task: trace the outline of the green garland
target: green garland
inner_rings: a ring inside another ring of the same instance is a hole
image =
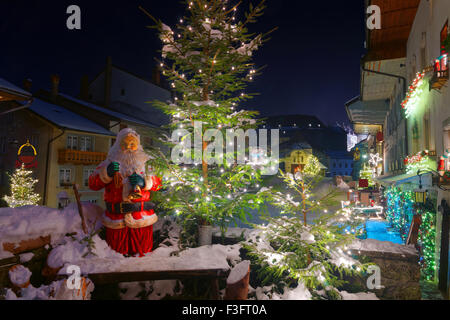
[[[385,196],[387,201],[387,207],[386,214],[388,222],[399,232],[403,240],[406,241],[414,212],[413,203],[413,193],[409,191],[403,191],[399,188],[395,187],[392,187],[385,192]]]
[[[421,204],[416,204],[416,209],[417,213],[421,215],[422,221],[421,226],[419,230],[419,243],[421,254],[421,262],[423,276],[429,281],[433,280],[435,275],[436,267],[435,257],[436,247],[436,242],[435,213],[435,209],[432,201],[428,201],[425,205]]]
[[[387,206],[386,214],[388,222],[401,234],[402,238],[406,241],[414,214],[419,214],[423,220],[419,230],[419,247],[421,255],[420,262],[423,276],[428,280],[433,280],[436,268],[435,257],[436,244],[435,239],[436,235],[435,222],[435,214],[436,210],[431,199],[428,199],[427,204],[422,204],[414,203],[413,196],[413,192],[407,191],[402,191],[400,188],[392,187],[386,190],[385,195]]]

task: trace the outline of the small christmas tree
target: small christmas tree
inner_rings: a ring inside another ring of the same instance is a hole
[[[315,176],[319,175],[321,170],[320,163],[317,157],[313,155],[310,155],[303,171],[304,174],[312,176]]]
[[[360,175],[360,179],[367,180],[368,180],[368,183],[369,187],[373,187],[375,185],[374,178],[374,172],[372,168],[368,165],[366,164],[365,163],[362,171],[361,169]]]
[[[277,284],[282,283],[290,285],[300,282],[312,290],[320,288],[333,287],[338,287],[344,284],[343,275],[358,276],[367,266],[360,263],[352,258],[348,247],[363,231],[362,226],[366,218],[356,215],[351,209],[332,210],[337,203],[335,199],[339,191],[331,186],[326,192],[320,191],[324,178],[318,175],[297,172],[295,175],[282,173],[281,178],[286,182],[283,190],[273,188],[266,194],[272,204],[281,209],[282,216],[266,218],[268,225],[260,227],[261,233],[258,240],[244,244],[245,249],[255,265],[259,279],[263,281],[263,285]]]
[[[41,199],[39,194],[34,193],[34,188],[38,180],[32,177],[33,172],[29,170],[25,169],[23,164],[22,167],[15,170],[14,174],[8,175],[10,179],[11,187],[11,196],[5,196],[4,199],[8,204],[12,208],[20,207],[30,205],[37,205]]]

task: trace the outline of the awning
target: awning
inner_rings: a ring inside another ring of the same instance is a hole
[[[384,100],[362,101],[359,97],[346,103],[347,112],[351,122],[355,123],[374,124],[383,125],[386,117],[389,110],[389,104]]]
[[[375,180],[382,185],[387,186],[399,186],[405,184],[413,184],[419,186],[421,180],[423,188],[428,188],[432,186],[432,173],[428,173],[421,176],[421,178],[416,174],[405,174],[393,176],[383,177],[376,178]]]

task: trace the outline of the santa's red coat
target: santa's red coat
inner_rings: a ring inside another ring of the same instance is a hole
[[[106,240],[109,246],[114,250],[122,254],[131,256],[138,255],[142,256],[152,251],[153,243],[153,226],[138,228],[132,228],[125,225],[122,226],[125,216],[124,214],[110,212],[106,209],[105,218],[113,224],[116,223],[121,227],[113,229],[106,227]],[[97,172],[89,177],[89,186],[92,191],[99,191],[105,188],[104,197],[105,202],[116,204],[123,202],[123,185],[117,187],[113,181],[105,183]],[[131,201],[137,203],[142,203],[151,200],[151,191],[156,191],[160,189],[161,185],[161,179],[155,176],[151,177],[152,185],[148,190],[141,190],[142,198]],[[141,211],[132,213],[132,216],[135,221],[143,221],[147,218],[155,214],[153,210],[149,211]],[[98,167],[96,172],[100,170]]]

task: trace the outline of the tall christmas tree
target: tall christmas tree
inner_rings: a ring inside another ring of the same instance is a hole
[[[217,1],[198,0],[186,1],[187,15],[181,19],[174,30],[144,11],[147,15],[153,19],[163,44],[162,59],[158,61],[163,74],[176,94],[173,103],[155,102],[153,103],[171,117],[171,122],[168,127],[171,131],[178,130],[178,136],[165,139],[173,148],[179,141],[183,141],[183,162],[175,164],[161,153],[156,154],[153,167],[165,175],[166,192],[162,196],[163,206],[168,210],[182,217],[181,221],[191,221],[200,225],[218,225],[224,231],[232,221],[246,221],[252,209],[258,208],[264,201],[259,193],[261,178],[261,172],[250,163],[246,141],[239,140],[236,148],[234,137],[229,141],[230,130],[243,131],[258,127],[257,112],[240,109],[239,105],[252,98],[255,94],[244,92],[245,88],[261,73],[252,62],[252,55],[267,39],[268,33],[255,35],[249,32],[248,26],[261,16],[265,7],[263,0],[258,6],[251,6],[243,21],[238,21],[237,14],[240,5],[230,5],[230,1]],[[241,143],[246,145],[245,154],[238,152]],[[223,151],[219,161],[210,161]],[[216,130],[212,137],[207,131]],[[244,165],[236,159],[244,159]]]
[[[38,180],[32,177],[32,171],[26,169],[23,165],[22,167],[15,170],[14,174],[8,175],[10,179],[11,187],[11,196],[5,196],[4,199],[8,204],[9,206],[14,208],[19,207],[30,205],[37,205],[41,198],[40,198],[39,194],[34,193],[34,188]]]

